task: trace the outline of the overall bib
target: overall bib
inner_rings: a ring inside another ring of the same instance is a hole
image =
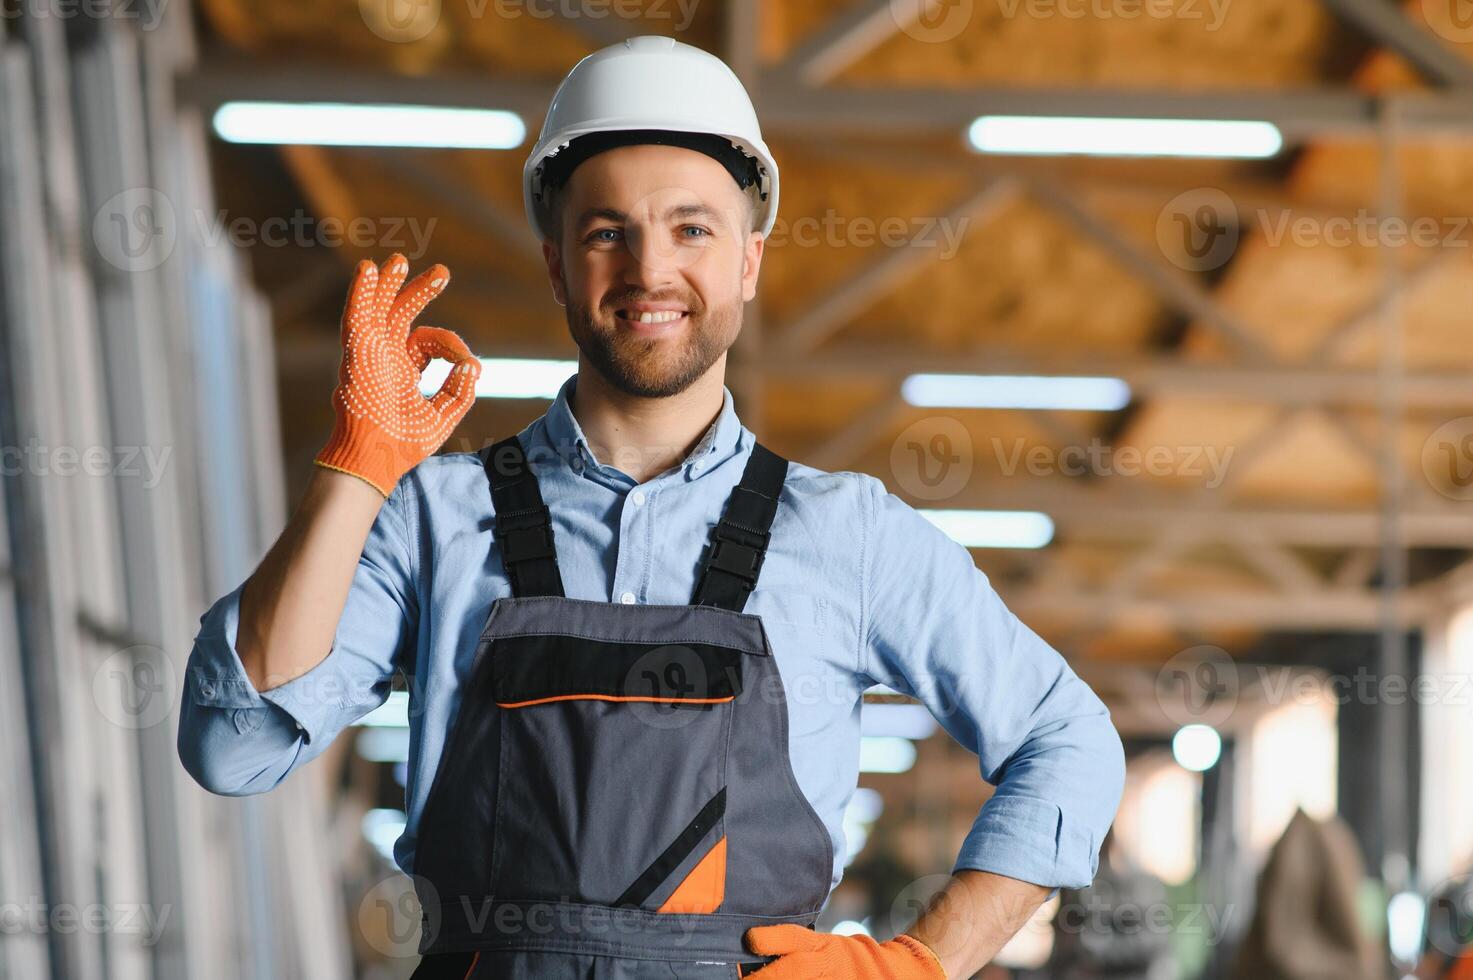
[[[413,978],[556,980],[741,977],[773,959],[747,951],[742,938],[748,927],[792,922],[812,928],[829,892],[833,858],[831,836],[795,781],[788,751],[788,715],[784,686],[759,616],[742,611],[760,572],[788,463],[758,443],[712,534],[690,605],[640,605],[566,598],[557,564],[550,515],[517,437],[490,446],[483,457],[495,508],[494,533],[513,593],[493,603],[421,817],[414,878],[422,910],[421,963]]]

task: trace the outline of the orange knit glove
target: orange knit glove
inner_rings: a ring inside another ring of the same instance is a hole
[[[400,477],[441,446],[473,404],[481,364],[455,332],[426,325],[409,330],[414,319],[449,281],[449,270],[437,263],[400,291],[408,271],[407,259],[395,252],[380,269],[366,259],[358,265],[340,324],[343,354],[333,400],[336,422],[331,438],[313,462],[363,479],[388,498]],[[422,371],[434,357],[456,362],[439,391],[429,399],[418,388]]]
[[[884,943],[878,943],[868,936],[823,934],[793,923],[777,925],[748,928],[744,936],[751,951],[759,955],[776,955],[780,958],[748,975],[773,980],[948,980],[944,967],[927,945],[904,933]]]

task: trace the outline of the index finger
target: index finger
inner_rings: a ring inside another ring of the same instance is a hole
[[[449,280],[449,271],[443,264],[436,264],[415,278],[403,288],[393,303],[388,316],[388,332],[390,340],[402,348],[407,341],[412,324],[429,302],[443,291]]]

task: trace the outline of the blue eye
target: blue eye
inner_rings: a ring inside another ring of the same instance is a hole
[[[599,229],[590,235],[590,239],[608,242],[616,240],[612,238],[597,239],[597,236],[607,233],[617,236],[621,233],[617,229],[609,228]]]
[[[687,226],[682,230],[689,231],[699,231],[705,236],[709,236],[710,232],[705,228],[698,226]]]

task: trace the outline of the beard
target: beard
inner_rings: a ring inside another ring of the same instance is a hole
[[[681,393],[702,377],[733,343],[740,328],[743,306],[740,297],[726,305],[698,309],[694,303],[685,303],[688,321],[683,333],[674,337],[642,338],[621,326],[615,310],[627,300],[647,298],[622,295],[610,299],[605,304],[608,313],[599,317],[591,307],[570,300],[566,307],[566,317],[572,338],[586,358],[613,388],[629,395],[646,398],[668,397]]]

